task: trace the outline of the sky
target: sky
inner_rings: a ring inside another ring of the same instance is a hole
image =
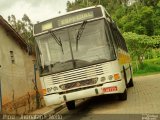
[[[27,14],[33,23],[36,23],[38,21],[43,21],[54,17],[55,16],[62,14],[66,12],[66,5],[67,1],[76,1],[74,0],[0,0],[0,16],[1,14],[3,18],[7,20],[8,16],[13,14],[14,15],[15,15],[17,19],[21,19],[24,14]],[[58,12],[61,11],[61,13]]]

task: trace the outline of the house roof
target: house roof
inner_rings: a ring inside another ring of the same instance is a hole
[[[22,37],[9,23],[0,15],[0,25],[4,27],[3,28],[7,31],[7,33],[13,37],[14,38],[13,41],[14,39],[16,43],[20,45],[20,47],[24,48],[27,52],[29,47],[29,46]]]

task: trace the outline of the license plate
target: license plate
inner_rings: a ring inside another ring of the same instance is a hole
[[[117,91],[117,86],[114,86],[110,87],[102,88],[103,93],[104,92],[108,92]]]

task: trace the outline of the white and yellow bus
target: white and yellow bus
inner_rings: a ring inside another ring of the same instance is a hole
[[[110,94],[117,94],[120,100],[127,100],[127,87],[133,86],[132,73],[131,62],[124,38],[122,36],[118,28],[113,21],[110,16],[104,8],[100,5],[72,11],[57,17],[38,23],[34,25],[34,34],[36,42],[36,49],[37,63],[39,67],[41,84],[43,89],[44,99],[47,106],[55,104],[59,104],[65,102],[69,110],[74,109],[75,107],[75,100],[89,97]]]

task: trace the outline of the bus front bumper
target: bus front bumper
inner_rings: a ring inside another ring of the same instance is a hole
[[[74,92],[72,92],[64,94],[52,94],[44,96],[44,99],[47,106],[55,104],[60,104],[64,102],[80,99],[90,97],[101,95],[110,94],[123,93],[126,88],[125,84],[126,83],[121,80],[120,81],[112,82],[103,84],[102,86],[90,88],[87,89]]]

